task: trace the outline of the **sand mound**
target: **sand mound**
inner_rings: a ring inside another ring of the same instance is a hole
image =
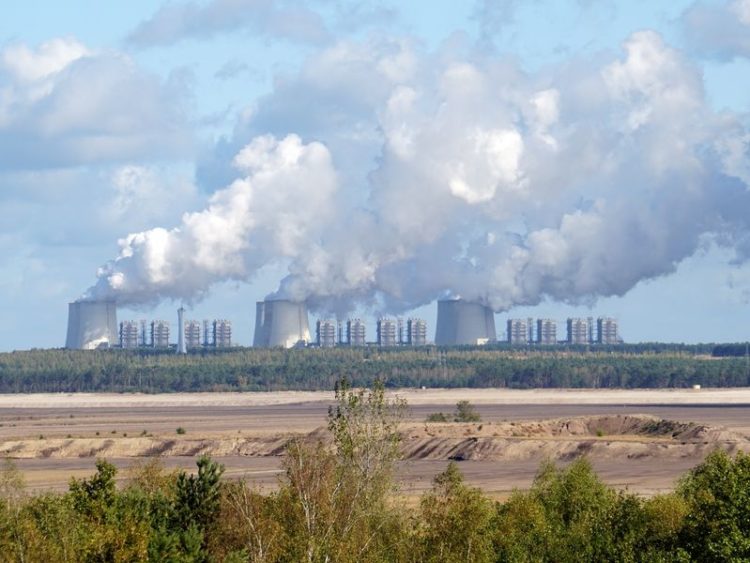
[[[462,424],[458,423],[413,423],[403,427],[402,456],[407,460],[480,460],[571,459],[584,455],[594,458],[622,458],[702,456],[718,446],[731,452],[741,449],[750,452],[750,439],[725,428],[677,422],[644,415],[620,415],[616,416],[591,416],[535,421]],[[286,433],[271,436],[155,437],[151,436],[94,438],[65,438],[10,440],[0,443],[0,455],[16,458],[71,458],[100,457],[119,458],[153,456],[166,457],[208,454],[216,457],[239,456],[282,456],[286,446],[295,435]],[[309,434],[297,436],[312,441],[330,441],[326,428],[320,428]]]
[[[552,458],[566,460],[585,455],[595,458],[611,458],[673,457],[702,456],[717,447],[733,452],[739,449],[750,450],[750,441],[746,437],[725,428],[672,421],[646,415],[618,415],[614,416],[591,416],[535,421],[463,424],[447,423],[430,423],[419,426],[414,425],[406,432],[403,446],[405,459],[512,460]]]

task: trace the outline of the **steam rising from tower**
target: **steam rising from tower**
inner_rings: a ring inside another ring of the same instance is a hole
[[[256,315],[255,330],[253,346],[258,347],[281,347],[290,348],[301,342],[310,342],[310,337],[307,307],[304,303],[285,300],[267,300],[256,303]]]
[[[496,341],[496,331],[493,311],[487,306],[458,299],[438,301],[438,310],[435,343],[440,346],[463,345],[473,345]]]
[[[95,349],[115,345],[118,341],[118,333],[115,302],[109,301],[77,301],[69,304],[68,327],[66,341],[66,348],[73,349]]]
[[[259,308],[255,344],[277,346],[309,339],[305,305],[342,317],[362,305],[390,315],[415,308],[445,295],[459,295],[467,301],[440,303],[437,343],[466,343],[496,338],[490,312],[543,302],[591,303],[601,296],[623,295],[641,281],[673,273],[679,263],[710,243],[733,249],[738,263],[750,258],[750,169],[748,158],[749,128],[746,115],[715,111],[706,98],[700,69],[656,34],[648,31],[632,34],[619,55],[572,61],[533,76],[507,60],[461,52],[427,55],[399,42],[349,53],[350,45],[336,45],[305,65],[302,77],[315,75],[315,86],[328,82],[317,73],[335,67],[337,73],[348,72],[342,60],[356,61],[356,80],[332,80],[331,84],[347,83],[340,106],[356,108],[333,123],[305,96],[289,101],[290,86],[259,101],[258,112],[238,129],[238,139],[248,143],[234,156],[235,180],[212,195],[204,211],[185,214],[180,225],[130,234],[120,241],[120,254],[102,267],[86,299],[115,299],[119,305],[156,303],[166,298],[187,303],[200,299],[219,281],[251,281],[262,267],[283,265],[289,271],[275,296],[285,301],[268,301]],[[291,115],[309,115],[304,139],[293,133],[246,138],[240,136],[275,123],[285,103],[293,105]],[[349,151],[361,154],[354,171],[348,169]]]

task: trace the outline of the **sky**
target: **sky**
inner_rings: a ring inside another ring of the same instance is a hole
[[[28,0],[3,6],[0,34],[0,351],[62,347],[65,337],[68,303],[83,296],[117,298],[119,320],[164,318],[176,323],[176,309],[184,303],[190,318],[231,319],[237,344],[251,344],[256,302],[271,294],[307,300],[316,316],[365,316],[371,337],[379,314],[424,317],[433,332],[437,297],[458,296],[493,306],[500,338],[507,318],[617,317],[624,341],[721,342],[750,340],[750,0],[510,0],[381,2],[332,0],[56,1]]]

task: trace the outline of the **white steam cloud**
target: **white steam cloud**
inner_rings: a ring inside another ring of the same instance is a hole
[[[405,42],[398,53],[361,61],[363,83],[369,69],[383,77],[368,99],[382,140],[374,169],[367,171],[367,197],[343,198],[347,188],[325,143],[305,142],[296,135],[256,137],[233,161],[242,176],[213,196],[206,211],[185,215],[179,228],[135,233],[121,241],[120,256],[103,267],[87,298],[112,298],[123,304],[150,303],[164,298],[197,300],[219,280],[250,280],[263,265],[283,259],[289,264],[289,275],[281,283],[278,294],[341,314],[359,302],[395,312],[427,303],[448,293],[491,305],[497,311],[548,299],[576,302],[625,293],[641,280],[667,274],[709,239],[736,249],[739,260],[750,250],[749,137],[745,116],[712,111],[705,100],[700,71],[652,32],[639,32],[628,38],[622,57],[596,62],[573,61],[551,72],[528,76],[504,60],[414,53]],[[410,61],[396,72],[382,73],[394,59]],[[354,137],[361,123],[348,124]]]

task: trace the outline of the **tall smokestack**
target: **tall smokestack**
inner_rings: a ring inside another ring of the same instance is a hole
[[[436,345],[448,346],[453,345],[474,345],[496,341],[496,333],[494,315],[493,311],[489,307],[476,303],[469,302],[458,299],[438,301],[438,311],[435,341]]]
[[[184,311],[185,313],[184,307],[181,306],[178,310],[178,339],[177,354],[187,354],[187,351],[185,337]]]
[[[258,347],[281,347],[290,348],[301,342],[310,342],[310,337],[308,315],[305,303],[286,300],[268,300],[256,303],[256,315],[255,330],[253,346]]]
[[[116,314],[116,304],[112,301],[77,301],[69,304],[69,312],[66,342],[66,348],[73,349],[90,349],[105,348],[115,345],[118,341],[118,328]]]

